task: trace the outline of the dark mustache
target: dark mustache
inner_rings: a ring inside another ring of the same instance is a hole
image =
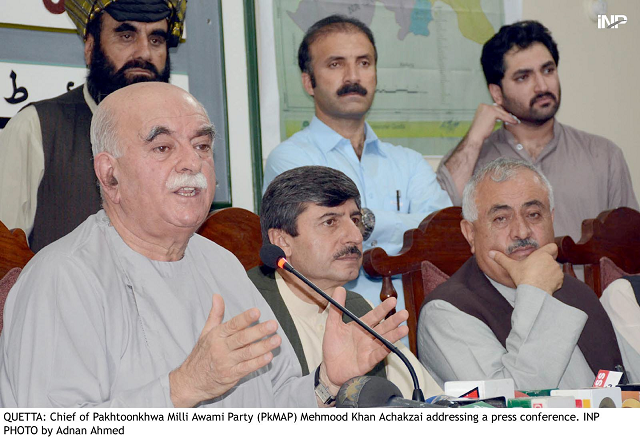
[[[129,61],[123,65],[117,73],[123,75],[126,70],[135,68],[144,69],[149,71],[153,73],[154,77],[160,76],[156,66],[150,62],[140,59],[135,59],[130,61]]]
[[[343,249],[338,252],[338,253],[334,254],[334,259],[337,259],[343,256],[351,254],[357,254],[359,257],[363,255],[362,254],[360,250],[359,250],[357,246],[348,246]]]
[[[340,96],[351,93],[356,93],[362,95],[360,96],[364,96],[367,94],[367,90],[358,83],[349,83],[351,84],[347,84],[342,87],[337,91],[337,95]]]
[[[507,255],[509,255],[519,248],[527,248],[531,247],[532,248],[537,249],[539,246],[538,242],[531,238],[526,238],[528,239],[521,239],[517,240],[507,248]]]
[[[547,93],[543,93],[536,95],[532,100],[531,99],[530,106],[533,106],[535,102],[545,97],[549,97],[555,102],[557,102],[556,96],[554,95],[550,92],[545,92]]]

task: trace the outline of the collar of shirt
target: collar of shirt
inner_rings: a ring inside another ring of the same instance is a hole
[[[86,82],[83,86],[83,94],[84,98],[92,113],[96,113],[95,112],[97,108],[97,104],[91,96],[89,92]]]
[[[497,282],[492,279],[485,274],[485,276],[490,282],[507,301],[513,308],[515,305],[516,289],[511,288]]]
[[[562,128],[560,123],[554,118],[553,137],[546,146],[535,161],[532,160],[530,156],[522,146],[522,145],[517,142],[513,134],[503,127],[497,131],[497,139],[499,143],[504,143],[513,150],[520,156],[530,162],[539,162],[554,151],[557,148],[560,141],[561,132]]]
[[[183,277],[185,275],[189,274],[193,264],[191,260],[191,252],[188,244],[182,259],[175,261],[158,261],[150,259],[131,248],[122,238],[112,225],[108,216],[104,210],[100,210],[95,216],[99,226],[104,228],[105,235],[107,242],[111,249],[118,257],[118,265],[123,274],[129,281],[129,285],[136,282],[141,283],[145,283],[145,279],[143,276],[134,278],[130,277],[128,272],[140,271],[140,265],[144,265],[148,264],[152,266],[160,277],[167,279]]]
[[[308,128],[313,132],[313,136],[317,147],[324,153],[326,153],[340,146],[347,145],[352,148],[350,140],[343,137],[315,116],[314,116]],[[386,155],[379,145],[380,142],[376,134],[367,122],[365,122],[365,141],[363,155],[368,154],[377,154],[386,157]]]
[[[319,308],[316,304],[306,302],[294,294],[282,277],[278,272],[275,272],[276,283],[279,291],[291,315],[295,315],[314,324],[320,322],[324,324],[328,315],[329,306],[328,304],[323,312],[319,312]]]

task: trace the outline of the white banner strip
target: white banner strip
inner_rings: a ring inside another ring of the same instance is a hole
[[[634,429],[639,414],[629,409],[521,409],[459,408],[455,409],[174,409],[1,409],[0,428],[5,436],[16,435],[122,435],[131,436],[154,435],[168,436],[183,435],[245,435],[250,432],[271,435],[287,435],[324,436],[347,431],[369,431],[378,435],[395,435],[411,429],[426,435],[441,432],[445,434],[482,435],[486,432],[512,432],[516,435],[537,435],[541,432],[552,432],[554,436],[585,431],[592,435],[624,429]]]

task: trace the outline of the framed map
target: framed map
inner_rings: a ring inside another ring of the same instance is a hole
[[[269,2],[258,1],[260,12],[260,38],[273,38],[275,60],[271,74],[262,70],[270,68],[266,55],[261,55],[261,106],[268,123],[262,122],[263,139],[271,128],[270,140],[263,142],[263,157],[279,142],[305,127],[313,116],[313,101],[302,88],[297,60],[297,50],[307,28],[321,18],[337,13],[358,18],[372,29],[378,52],[376,97],[367,119],[379,137],[388,142],[412,148],[427,156],[441,156],[457,144],[468,129],[478,104],[491,102],[480,64],[482,45],[505,23],[519,19],[517,10],[521,8],[521,1],[487,0],[277,0]],[[277,121],[272,107],[275,99],[274,87],[277,91]],[[276,144],[269,144],[273,137],[277,137]],[[270,114],[265,113],[267,101]],[[515,14],[508,4],[516,7]],[[272,37],[264,33],[273,32]]]

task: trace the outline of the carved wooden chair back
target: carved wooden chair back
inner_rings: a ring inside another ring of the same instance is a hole
[[[28,245],[26,235],[22,229],[16,229],[10,230],[0,221],[0,279],[13,268],[16,267],[23,268],[34,255]]]
[[[584,220],[582,224],[582,232],[581,239],[576,244],[570,236],[555,237],[559,250],[557,261],[564,263],[564,271],[574,276],[573,265],[584,265],[585,282],[594,290],[599,298],[603,291],[601,278],[600,261],[601,257],[607,257],[623,270],[630,274],[640,273],[640,212],[626,206],[600,213],[597,218]]]
[[[398,296],[391,282],[391,276],[401,275],[404,290],[405,306],[409,313],[408,319],[410,348],[415,353],[417,349],[416,333],[417,321],[422,304],[427,294],[431,290],[425,286],[425,279],[423,275],[423,261],[429,261],[444,273],[449,276],[459,269],[472,254],[469,246],[460,229],[461,213],[461,207],[450,207],[432,213],[422,221],[418,228],[405,231],[403,247],[398,255],[390,256],[381,248],[376,248],[366,251],[364,255],[364,269],[370,276],[383,279],[381,298],[383,300],[390,296]]]
[[[259,216],[252,212],[239,207],[231,207],[212,212],[198,230],[197,233],[213,241],[233,253],[240,261],[246,270],[248,270],[262,264],[259,254],[262,243],[260,220]]]

